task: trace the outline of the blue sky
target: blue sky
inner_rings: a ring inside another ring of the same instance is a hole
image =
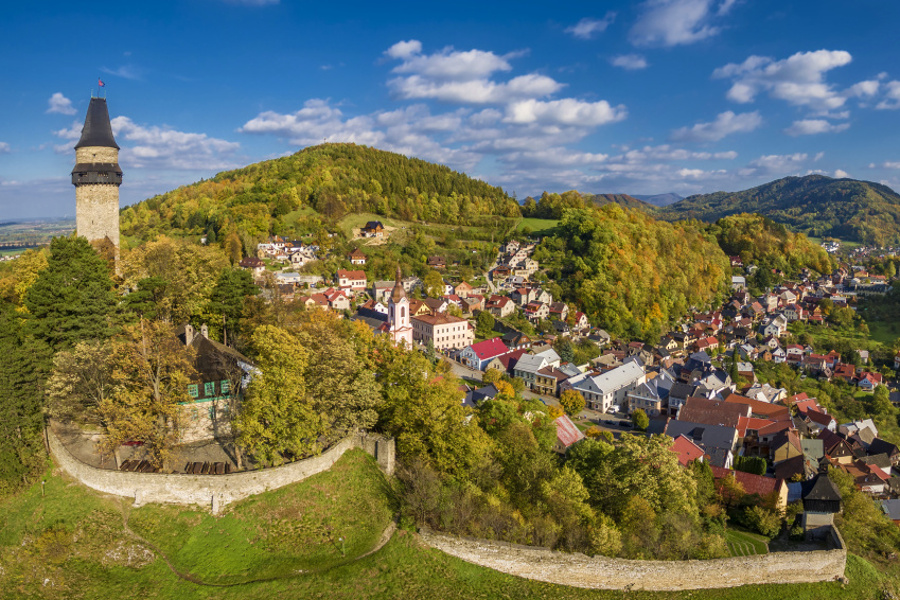
[[[524,196],[573,189],[591,193],[691,193],[740,190],[781,177],[815,172],[881,182],[900,190],[900,145],[893,139],[900,123],[900,48],[896,41],[900,4],[890,0],[835,1],[651,0],[640,2],[304,2],[285,0],[160,0],[152,2],[17,3],[5,8],[0,27],[4,48],[0,56],[6,82],[0,92],[0,219],[74,215],[74,190],[69,180],[77,140],[92,91],[103,78],[125,177],[121,192],[123,206],[228,169],[288,154],[323,141],[350,141],[439,162]]]

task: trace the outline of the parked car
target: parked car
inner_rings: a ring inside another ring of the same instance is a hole
[[[626,420],[621,420],[619,421],[618,422],[619,426],[626,428],[632,428],[634,424],[630,421]]]

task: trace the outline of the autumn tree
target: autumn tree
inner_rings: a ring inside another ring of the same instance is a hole
[[[309,393],[305,372],[309,362],[309,351],[302,346],[299,339],[287,331],[271,325],[263,325],[254,332],[251,341],[256,353],[258,371],[248,386],[240,414],[235,419],[239,445],[261,462],[271,464],[281,464],[287,460],[314,454],[320,450],[319,438],[324,432],[324,419],[316,410]]]
[[[63,421],[76,420],[80,422],[100,424],[99,408],[115,391],[114,368],[116,364],[113,343],[96,341],[79,342],[71,351],[61,351],[55,356],[53,372],[46,384],[50,415]]]
[[[425,287],[426,294],[430,297],[435,298],[441,298],[444,294],[444,284],[442,275],[435,269],[428,270],[423,279],[423,283]]]
[[[184,424],[180,404],[192,402],[187,386],[195,375],[192,350],[176,337],[174,328],[168,323],[141,320],[138,324],[128,325],[114,341],[113,354],[115,361],[113,372],[114,390],[97,404],[100,418],[105,425],[107,435],[102,445],[103,452],[113,452],[123,443],[129,441],[141,442],[152,463],[159,467],[164,464],[172,449],[179,441]]]
[[[641,431],[646,431],[650,424],[649,417],[643,409],[637,409],[632,412],[632,422],[636,430]]]
[[[573,416],[578,414],[585,409],[586,402],[582,394],[577,391],[572,389],[568,389],[563,391],[560,395],[559,400],[566,414],[570,416]]]

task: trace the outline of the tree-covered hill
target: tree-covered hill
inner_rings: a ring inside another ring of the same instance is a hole
[[[707,306],[724,292],[726,279],[731,271],[729,262],[712,235],[696,222],[670,223],[659,221],[639,211],[626,210],[614,203],[599,208],[565,209],[555,236],[545,238],[535,253],[535,257],[559,285],[559,291],[564,299],[576,302],[595,322],[613,333],[651,340],[662,332],[667,325],[681,317],[691,308]]]
[[[280,220],[294,211],[302,210],[318,214],[323,220],[335,222],[346,214],[365,212],[402,219],[454,224],[477,224],[489,217],[516,217],[520,215],[518,204],[501,189],[439,165],[372,148],[350,144],[324,144],[304,149],[290,156],[257,163],[241,169],[221,173],[212,178],[159,195],[121,210],[121,228],[125,235],[147,240],[158,233],[180,232],[206,235],[215,239],[235,231],[239,236],[262,236],[278,232]]]
[[[721,192],[691,196],[659,210],[659,217],[672,221],[693,218],[711,222],[733,214],[755,212],[806,234],[818,237],[830,236],[842,239],[882,245],[900,243],[900,195],[886,186],[877,183],[847,179],[834,179],[820,175],[810,175],[803,177],[787,177],[744,191],[731,193]]]
[[[625,208],[641,210],[648,212],[654,211],[656,207],[647,202],[641,200],[627,194],[595,194],[587,197],[595,206],[603,206],[610,203],[618,204]]]
[[[829,273],[832,268],[831,261],[827,253],[818,245],[810,241],[804,234],[792,232],[784,225],[775,222],[758,214],[739,214],[723,218],[710,226],[710,230],[716,237],[722,250],[730,256],[740,256],[745,265],[753,264],[768,269],[778,269],[792,276],[797,274],[802,268],[808,268],[821,273]]]

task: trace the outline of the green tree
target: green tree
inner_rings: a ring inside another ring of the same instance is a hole
[[[259,288],[254,284],[252,276],[249,271],[241,269],[225,268],[220,273],[215,286],[212,290],[206,312],[206,316],[210,318],[214,326],[223,325],[223,341],[233,346],[236,337],[242,335],[242,321],[243,311],[248,297],[256,296],[259,292]]]
[[[49,412],[54,418],[64,421],[75,420],[88,423],[101,424],[98,407],[115,392],[114,368],[116,362],[112,344],[108,342],[90,341],[78,343],[71,351],[61,351],[54,357],[54,369],[47,383],[47,394],[49,402]]]
[[[80,341],[107,339],[113,331],[112,319],[116,304],[107,263],[97,253],[84,237],[55,237],[51,242],[47,268],[41,271],[25,296],[25,305],[30,313],[29,332],[39,340],[46,342],[52,351],[71,348]]]
[[[300,458],[320,451],[319,438],[325,431],[323,416],[317,412],[309,395],[305,372],[310,359],[308,350],[302,346],[298,338],[286,331],[275,326],[263,325],[253,333],[252,344],[255,349],[259,373],[254,376],[248,387],[241,411],[235,422],[239,432],[239,445],[261,462],[280,465],[287,459]]]
[[[225,252],[229,259],[232,265],[235,265],[241,261],[243,257],[242,254],[242,242],[236,232],[233,231],[224,238],[223,245]]]
[[[586,405],[586,402],[582,394],[575,390],[568,389],[570,390],[564,390],[560,395],[559,400],[566,414],[570,416],[576,415],[583,411]]]
[[[0,311],[0,351],[5,359],[0,372],[0,446],[0,497],[32,482],[46,463],[42,440],[43,410],[42,384],[46,376],[42,362],[36,358],[45,355],[46,351],[40,350],[41,342],[36,342],[25,335],[20,315],[10,307],[2,307]]]
[[[649,417],[643,409],[637,409],[631,414],[633,424],[636,430],[641,431],[645,431],[649,426]]]
[[[444,283],[441,275],[437,270],[431,269],[426,272],[423,282],[426,293],[429,297],[436,298],[441,298],[444,294]]]
[[[476,318],[476,336],[483,338],[488,338],[492,336],[496,321],[493,315],[489,311],[480,311]]]
[[[482,377],[482,382],[486,385],[499,382],[503,380],[504,373],[498,369],[492,368],[488,368],[484,373]]]

